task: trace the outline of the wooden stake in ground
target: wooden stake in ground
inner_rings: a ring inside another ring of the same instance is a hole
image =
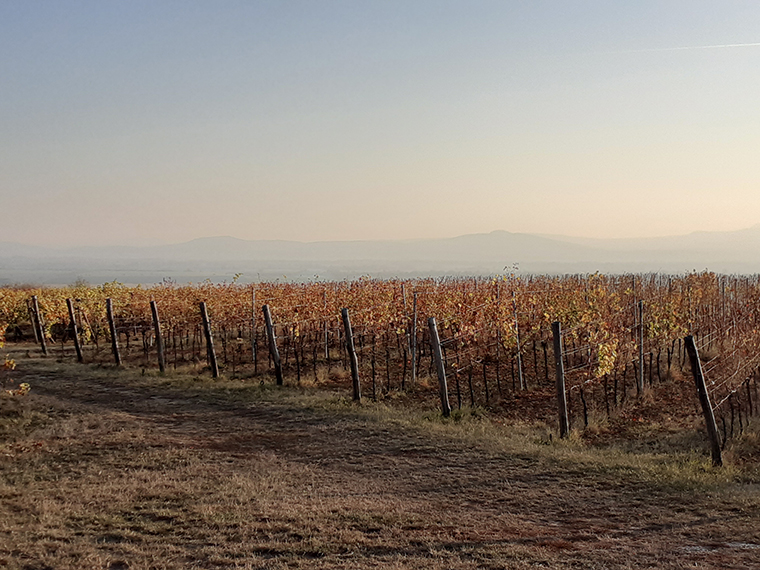
[[[358,363],[350,320],[347,308],[343,308],[341,312],[346,338],[346,347],[350,361],[350,366],[352,378],[353,394],[353,400],[359,402],[361,399],[361,392],[358,368]]]
[[[282,368],[280,356],[277,346],[275,333],[270,311],[268,304],[264,304],[262,310],[264,315],[267,334],[269,345],[269,350],[275,367],[276,383],[278,385],[283,385],[283,381]]]
[[[496,281],[497,286],[496,299],[497,306],[496,313],[496,344],[495,348],[496,356],[496,373],[497,387],[500,397],[502,396],[501,377],[501,346],[502,342],[501,331],[502,326],[501,317],[501,277]]]
[[[118,343],[117,331],[113,314],[112,298],[106,298],[106,310],[111,338],[112,350],[116,366],[121,366],[121,358]]]
[[[36,323],[36,319],[32,305],[31,299],[27,299],[26,301],[30,323],[31,323],[35,341],[36,345],[40,343],[40,339],[38,329]]]
[[[251,324],[251,339],[252,361],[254,364],[255,372],[257,367],[257,352],[256,329],[256,290],[254,285],[252,288],[252,301]]]
[[[72,299],[66,298],[66,303],[70,320],[70,326],[73,337],[78,362],[83,364],[83,357],[80,342],[78,330],[75,318],[73,304]]]
[[[512,295],[513,315],[516,344],[516,354],[518,375],[520,390],[525,390],[527,388],[523,373],[523,368],[521,352],[521,342],[518,321],[518,316],[515,292],[513,290]]]
[[[637,330],[638,334],[637,342],[638,344],[638,359],[639,365],[637,371],[637,393],[640,397],[644,389],[644,334],[643,311],[643,301],[639,300],[637,304],[638,326]]]
[[[434,357],[439,383],[439,388],[441,403],[442,413],[444,417],[450,417],[451,409],[449,402],[446,376],[444,363],[441,350],[441,346],[435,317],[429,317],[428,322],[430,333],[430,339],[431,349]]]
[[[207,346],[207,354],[210,368],[211,368],[213,378],[219,378],[219,370],[214,347],[210,321],[205,302],[200,302],[200,310]]]
[[[722,456],[719,436],[712,408],[704,379],[697,348],[694,342],[693,336],[690,335],[685,337],[684,342],[688,353],[700,403],[703,411],[708,437],[710,441],[713,466],[717,467],[722,465]]]
[[[403,282],[401,285],[401,292],[403,304],[403,312],[404,318],[408,325],[405,327],[406,347],[411,355],[411,338],[409,322],[408,306],[407,301],[406,290],[405,285]]]
[[[33,324],[37,332],[41,349],[44,355],[47,355],[46,339],[45,338],[43,322],[41,312],[40,314],[38,299],[35,294],[32,298]]]
[[[327,296],[327,290],[325,285],[323,292],[323,303],[324,321],[323,325],[324,341],[324,355],[327,362],[329,373],[329,341],[328,320],[329,318],[327,312],[328,307]]]
[[[411,359],[412,379],[412,383],[416,385],[417,377],[417,300],[418,292],[413,292],[413,310],[411,328],[412,329],[411,336]]]
[[[156,340],[157,353],[159,369],[162,374],[165,372],[165,356],[164,347],[156,301],[151,301],[150,304],[154,328],[154,333]]]
[[[556,386],[560,432],[560,438],[567,437],[569,430],[569,426],[563,362],[562,354],[563,350],[562,346],[561,329],[559,322],[553,322],[552,325],[554,356],[555,360]]]

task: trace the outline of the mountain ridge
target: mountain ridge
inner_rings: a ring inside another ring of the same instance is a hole
[[[248,281],[277,279],[287,275],[296,280],[319,278],[340,279],[369,275],[380,277],[498,274],[516,266],[524,273],[581,273],[598,271],[616,273],[655,271],[675,273],[706,269],[726,273],[760,272],[760,223],[751,227],[729,232],[701,232],[656,238],[622,238],[606,239],[514,232],[503,230],[444,238],[389,240],[301,241],[289,240],[246,240],[230,236],[201,237],[181,243],[143,246],[88,246],[53,248],[0,241],[0,285],[28,281],[50,284],[63,284],[82,278],[92,282],[117,280],[128,283],[149,283],[168,278],[178,281],[229,280],[237,273],[243,273]]]

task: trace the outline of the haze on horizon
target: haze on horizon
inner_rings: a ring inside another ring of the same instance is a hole
[[[760,5],[756,2],[659,1],[612,2],[410,1],[182,1],[8,0],[0,5],[0,196],[4,212],[0,240],[42,245],[178,243],[202,236],[229,235],[242,239],[357,240],[444,237],[497,230],[592,237],[639,237],[741,229],[760,223],[760,104]]]

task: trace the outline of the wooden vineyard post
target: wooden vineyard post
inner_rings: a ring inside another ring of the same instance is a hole
[[[107,317],[111,339],[112,350],[116,366],[121,366],[121,358],[118,343],[117,331],[113,314],[113,306],[111,298],[106,298],[106,309]]]
[[[361,401],[361,391],[358,367],[358,363],[350,320],[347,308],[343,308],[341,312],[346,338],[346,349],[348,353],[352,378],[353,396],[353,400],[357,402]]]
[[[496,302],[497,306],[496,315],[496,345],[495,349],[496,355],[496,373],[497,387],[500,397],[502,396],[501,379],[500,369],[501,361],[501,345],[502,341],[501,332],[502,325],[501,320],[501,287],[502,279],[500,276],[497,282]]]
[[[203,327],[207,345],[207,352],[209,364],[212,372],[212,378],[219,378],[219,369],[214,347],[210,321],[207,310],[206,304],[204,301],[199,303]]]
[[[417,377],[417,300],[418,292],[413,292],[413,305],[411,341],[411,355],[412,383],[416,385]]]
[[[569,428],[566,393],[562,353],[563,353],[560,322],[552,322],[553,344],[555,362],[556,384],[560,432],[560,438],[566,438],[569,432]]]
[[[36,318],[32,304],[31,299],[27,299],[26,303],[27,305],[28,312],[30,323],[31,323],[35,341],[36,345],[40,343],[40,339],[38,329],[36,323]]]
[[[275,333],[270,311],[268,304],[264,304],[262,308],[264,316],[270,354],[274,363],[276,379],[276,384],[280,386],[283,385],[283,381],[282,368],[280,356],[277,346]]]
[[[516,298],[515,292],[513,290],[512,295],[513,315],[515,332],[516,342],[516,352],[518,377],[520,390],[526,390],[526,385],[523,373],[523,368],[521,352],[521,345],[518,321]]]
[[[632,298],[635,300],[637,296],[636,293],[636,282],[637,284],[636,274],[631,276],[632,281],[631,290]],[[633,309],[633,316],[634,326],[637,320],[638,316],[637,317],[638,308],[637,304],[634,304]],[[631,339],[635,340],[637,332],[635,325],[631,330]]]
[[[450,417],[451,409],[449,402],[446,376],[440,341],[435,317],[429,317],[428,322],[430,333],[430,339],[431,349],[433,353],[437,373],[439,382],[439,388],[441,403],[442,413],[444,417]]]
[[[327,296],[327,290],[325,285],[323,292],[323,307],[325,318],[323,327],[324,339],[324,355],[327,362],[328,368],[328,374],[329,372],[329,339],[328,320],[327,311],[328,307]]]
[[[403,316],[406,323],[405,332],[406,348],[410,354],[411,352],[411,340],[409,322],[409,318],[408,307],[405,284],[401,282],[401,293],[403,305]]]
[[[34,325],[43,355],[47,355],[47,349],[42,318],[39,308],[38,298],[35,294],[32,298],[32,306]]]
[[[75,318],[73,304],[72,299],[68,298],[67,297],[66,302],[71,325],[70,326],[72,333],[78,362],[83,364],[83,357],[80,342],[78,330]]]
[[[638,361],[639,363],[637,371],[637,393],[639,396],[643,393],[644,387],[644,348],[643,344],[644,336],[643,311],[643,300],[639,300],[637,304],[638,325],[637,329],[638,357]]]
[[[156,340],[157,353],[158,359],[159,369],[162,374],[165,372],[165,358],[163,338],[162,338],[159,318],[156,301],[151,301],[150,304],[154,328],[154,332]]]
[[[251,339],[252,361],[254,364],[254,372],[257,373],[257,349],[256,326],[256,289],[254,285],[252,288],[252,301],[251,324]]]
[[[722,466],[722,458],[720,440],[713,412],[703,374],[697,348],[694,342],[693,336],[690,335],[685,337],[684,341],[689,357],[693,375],[704,416],[707,432],[711,447],[712,462],[713,466],[717,467]]]

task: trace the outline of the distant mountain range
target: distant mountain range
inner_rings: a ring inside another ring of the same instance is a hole
[[[598,239],[495,231],[487,234],[471,234],[452,238],[411,240],[304,242],[277,240],[242,240],[231,237],[202,238],[179,244],[138,247],[100,247],[47,248],[0,241],[0,285],[17,283],[66,284],[81,279],[94,283],[113,281],[149,284],[169,279],[182,283],[209,280],[216,282],[229,281],[238,273],[242,282],[273,280],[345,279],[368,275],[379,278],[455,275],[486,275],[507,272],[563,274],[595,272],[618,273],[653,271],[675,273],[706,269],[722,273],[760,273],[760,224],[747,229],[730,232],[697,232],[687,235],[656,238],[620,239]]]

